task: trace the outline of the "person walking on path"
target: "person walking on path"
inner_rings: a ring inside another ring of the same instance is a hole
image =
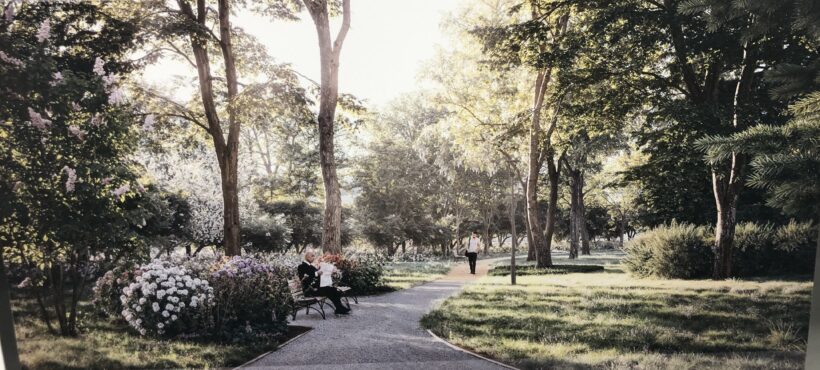
[[[468,258],[470,270],[470,273],[474,275],[475,273],[478,252],[480,247],[480,240],[477,233],[473,232],[467,246],[466,255]]]

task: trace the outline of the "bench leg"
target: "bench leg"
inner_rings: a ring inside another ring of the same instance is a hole
[[[326,316],[324,310],[323,305],[320,305],[320,311],[318,310],[316,311],[320,312],[321,316],[322,316],[323,320],[326,320]]]

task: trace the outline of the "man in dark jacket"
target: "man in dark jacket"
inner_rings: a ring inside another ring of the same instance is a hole
[[[336,288],[331,286],[319,287],[319,276],[321,272],[312,264],[315,259],[315,254],[311,251],[307,251],[303,262],[297,267],[297,275],[302,283],[303,291],[306,296],[324,296],[331,300],[335,308],[335,314],[347,314],[352,310],[348,307],[345,307],[341,301],[341,293]]]

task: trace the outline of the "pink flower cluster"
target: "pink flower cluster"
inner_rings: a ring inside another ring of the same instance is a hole
[[[24,63],[20,60],[16,58],[9,56],[4,52],[0,50],[0,61],[19,67],[23,67]]]
[[[51,23],[49,19],[46,19],[45,21],[40,24],[37,35],[37,40],[40,44],[41,43],[48,39],[50,36],[51,27]]]
[[[31,124],[35,127],[41,130],[46,130],[51,126],[51,121],[47,119],[43,118],[41,114],[36,112],[29,106],[28,111],[29,115]]]

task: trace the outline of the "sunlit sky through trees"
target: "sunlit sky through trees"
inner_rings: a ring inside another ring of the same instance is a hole
[[[340,71],[340,92],[351,93],[364,100],[371,106],[380,106],[399,95],[416,89],[418,72],[422,63],[432,57],[437,46],[447,47],[447,41],[439,26],[444,16],[465,0],[353,0],[351,26],[342,51]],[[307,12],[300,13],[301,21],[272,21],[268,18],[242,10],[233,20],[234,25],[242,28],[259,39],[268,49],[268,53],[278,62],[291,63],[296,71],[314,80],[319,81],[319,55],[315,28]],[[152,84],[165,85],[175,76],[195,76],[195,70],[181,61],[166,59],[148,67],[144,72],[145,79]],[[339,25],[340,17],[332,20],[333,37]],[[187,93],[185,89],[180,89],[177,94]]]

